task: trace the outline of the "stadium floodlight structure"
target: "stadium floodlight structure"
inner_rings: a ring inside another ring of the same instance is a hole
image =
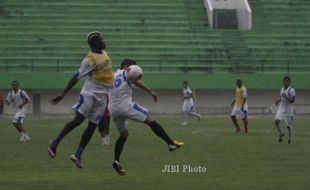
[[[247,0],[204,0],[204,3],[207,13],[210,26],[213,29],[232,29],[247,30],[251,30],[252,26],[252,12],[249,4]]]

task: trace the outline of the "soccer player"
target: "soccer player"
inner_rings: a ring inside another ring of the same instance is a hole
[[[187,125],[188,114],[189,115],[197,117],[198,120],[201,121],[201,115],[195,112],[194,109],[194,103],[192,90],[190,89],[188,85],[188,81],[183,81],[183,105],[182,112],[183,110],[182,121],[182,125]]]
[[[294,113],[294,108],[293,104],[295,103],[295,89],[290,86],[291,80],[291,78],[287,76],[286,75],[283,79],[283,87],[280,92],[280,97],[276,102],[277,106],[279,103],[279,107],[275,117],[275,124],[276,128],[279,133],[279,137],[278,141],[281,142],[283,141],[284,134],[281,129],[280,122],[283,119],[286,124],[286,125],[288,132],[288,143],[290,144],[292,141],[292,125]]]
[[[103,116],[100,121],[98,126],[98,130],[102,138],[102,145],[109,145],[110,143],[110,137],[109,133],[110,127],[110,113],[108,107],[109,98],[107,98],[107,103],[106,108],[103,114]]]
[[[150,118],[148,110],[136,103],[132,102],[132,84],[134,84],[145,91],[152,96],[155,102],[157,101],[157,97],[156,93],[146,86],[144,84],[141,80],[131,81],[127,81],[127,70],[129,66],[136,64],[134,60],[126,59],[121,63],[120,69],[115,72],[114,76],[115,80],[114,79],[113,89],[110,94],[110,98],[109,109],[117,128],[118,128],[120,135],[116,142],[114,152],[114,161],[112,165],[116,171],[120,175],[125,175],[125,170],[121,167],[120,162],[120,156],[124,146],[129,134],[128,132],[126,119],[133,120],[137,122],[144,123],[150,127],[156,135],[163,139],[167,144],[170,151],[176,150],[185,143],[182,142],[174,141],[170,139],[170,138],[162,127],[155,120]]]
[[[77,167],[82,168],[81,161],[81,155],[92,136],[94,131],[99,123],[106,106],[106,97],[113,85],[114,75],[112,68],[112,63],[106,52],[104,50],[106,47],[100,32],[92,32],[88,34],[87,41],[91,50],[82,61],[79,69],[76,73],[70,80],[61,94],[50,101],[55,105],[60,102],[73,86],[81,79],[85,79],[85,82],[80,94],[78,102],[73,107],[75,113],[75,117],[63,127],[59,134],[53,139],[48,147],[48,152],[51,158],[56,157],[56,150],[59,143],[69,132],[81,124],[86,118],[89,120],[88,125],[81,137],[80,143],[75,153],[69,158],[75,163]]]
[[[231,104],[233,107],[231,114],[231,118],[236,128],[236,133],[239,133],[241,130],[239,126],[238,122],[236,118],[236,115],[239,114],[241,115],[243,122],[245,133],[248,133],[248,122],[247,118],[248,114],[247,95],[247,91],[245,87],[242,83],[242,81],[241,79],[237,79],[236,83],[237,85],[235,94],[235,98]]]
[[[6,101],[7,105],[9,105],[12,103],[14,110],[13,125],[17,130],[20,134],[20,142],[26,142],[30,140],[30,138],[25,129],[22,125],[23,121],[25,117],[25,113],[24,106],[28,103],[30,99],[27,93],[23,90],[19,88],[19,83],[17,80],[13,80],[11,84],[12,85],[12,89],[8,94],[5,101]]]

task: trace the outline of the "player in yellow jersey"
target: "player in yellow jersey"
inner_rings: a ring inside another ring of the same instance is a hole
[[[51,158],[56,157],[56,150],[59,143],[69,132],[78,126],[87,118],[89,121],[87,127],[82,135],[80,143],[75,153],[70,158],[76,165],[77,167],[82,168],[81,161],[81,156],[83,151],[89,142],[93,134],[93,133],[100,121],[103,113],[106,107],[107,97],[109,92],[112,88],[114,78],[114,74],[112,68],[112,64],[110,59],[105,51],[105,44],[101,35],[99,32],[91,32],[86,38],[91,50],[82,61],[79,69],[73,77],[72,77],[63,91],[60,95],[50,101],[55,105],[60,102],[69,91],[80,79],[84,79],[85,82],[80,94],[78,102],[72,107],[75,112],[75,117],[71,121],[67,123],[61,131],[52,141],[48,147],[48,152]]]
[[[247,91],[245,87],[244,85],[243,87],[242,81],[241,79],[237,79],[236,83],[237,85],[235,94],[235,98],[233,102],[231,104],[233,107],[231,114],[231,118],[236,128],[236,133],[238,133],[241,131],[237,120],[236,117],[237,114],[240,114],[242,118],[244,126],[245,133],[248,133],[248,122],[247,118],[248,114],[247,95]]]

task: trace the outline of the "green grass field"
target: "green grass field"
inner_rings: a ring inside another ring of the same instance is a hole
[[[250,118],[249,134],[235,134],[229,119],[224,117],[204,118],[200,124],[195,120],[191,120],[189,126],[181,126],[179,118],[173,117],[162,117],[158,116],[157,121],[159,121],[173,138],[182,140],[186,143],[184,147],[170,154],[165,144],[153,134],[149,127],[133,122],[129,123],[130,136],[123,153],[122,162],[127,173],[125,177],[118,176],[111,166],[113,158],[113,149],[117,134],[113,123],[111,127],[112,144],[108,146],[102,146],[97,131],[84,153],[83,161],[84,169],[77,169],[68,158],[74,152],[85,125],[79,127],[70,134],[61,142],[56,159],[50,159],[47,153],[47,147],[48,143],[62,127],[64,123],[72,117],[61,117],[43,117],[39,118],[29,117],[24,121],[32,140],[28,143],[19,143],[17,133],[10,123],[10,118],[1,118],[0,127],[0,190],[45,190],[72,189],[76,190],[89,189],[95,190],[110,189],[149,189],[174,190],[193,189],[245,190],[252,189],[266,190],[273,189],[280,190],[299,189],[309,189],[310,163],[309,139],[310,131],[310,120],[304,119],[296,119],[295,123],[293,144],[287,145],[287,138],[281,145],[277,141],[277,135],[271,118]],[[160,170],[167,164],[202,166],[208,168],[206,173],[164,173]]]

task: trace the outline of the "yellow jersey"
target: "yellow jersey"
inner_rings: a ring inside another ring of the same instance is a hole
[[[91,73],[90,77],[94,79],[97,83],[109,86],[113,86],[114,76],[112,65],[112,63],[109,57],[105,51],[101,54],[94,53],[90,51],[89,52],[85,58],[86,58],[88,63],[93,69]]]
[[[241,107],[243,102],[246,97],[247,99],[247,95],[246,88],[243,86],[239,87],[241,88],[237,87],[236,89],[235,96],[235,106],[240,107]]]

